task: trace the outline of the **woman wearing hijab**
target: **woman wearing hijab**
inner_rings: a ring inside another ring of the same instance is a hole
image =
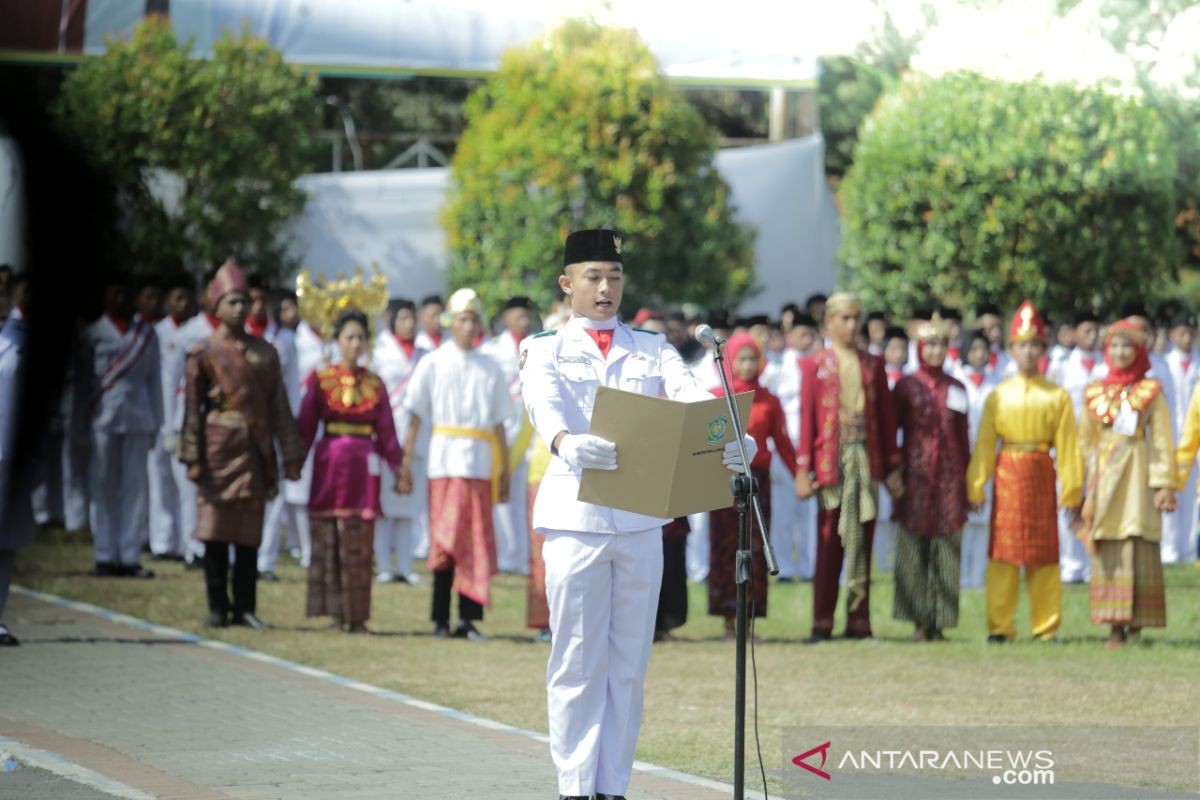
[[[767,446],[768,438],[774,442],[774,449],[795,478],[796,461],[793,443],[787,434],[785,417],[780,401],[758,382],[764,363],[761,350],[753,336],[743,333],[730,337],[727,348],[728,360],[726,367],[734,394],[754,392],[745,434],[754,438],[758,446],[751,464],[751,472],[757,483],[765,523],[770,525],[770,467],[772,452]],[[710,512],[710,568],[707,580],[710,615],[725,617],[725,639],[734,638],[736,603],[735,558],[738,547],[738,513],[732,507]],[[767,610],[767,578],[762,551],[762,538],[756,534],[751,537],[752,569],[750,595],[754,617],[765,617]],[[723,388],[712,389],[716,397],[724,396]]]
[[[1085,463],[1088,487],[1083,508],[1080,535],[1091,553],[1091,622],[1112,625],[1106,648],[1115,650],[1145,627],[1165,626],[1165,596],[1160,552],[1161,512],[1175,509],[1171,416],[1159,381],[1145,376],[1151,365],[1145,333],[1134,320],[1122,320],[1109,327],[1105,348],[1108,376],[1087,386],[1080,430],[1080,444]]]
[[[937,316],[918,327],[916,333],[918,369],[898,382],[893,392],[898,429],[902,431],[902,468],[906,491],[895,503],[896,540],[894,618],[914,623],[914,642],[944,640],[943,629],[957,626],[962,529],[968,517],[966,471],[970,456],[967,395],[963,384],[943,371],[949,344],[949,327]]]

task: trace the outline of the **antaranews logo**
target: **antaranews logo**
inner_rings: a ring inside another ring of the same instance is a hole
[[[792,763],[828,781],[831,780],[831,775],[823,770],[827,760],[828,751],[831,745],[831,740],[824,743],[792,758]],[[820,768],[818,768],[806,763],[806,759],[820,752]]]

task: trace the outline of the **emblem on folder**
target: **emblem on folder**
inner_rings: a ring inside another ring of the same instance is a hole
[[[721,443],[725,438],[729,423],[728,416],[721,415],[709,421],[708,426],[707,444],[711,446]]]

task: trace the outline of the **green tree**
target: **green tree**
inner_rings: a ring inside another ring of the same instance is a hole
[[[492,307],[512,293],[532,296],[543,307],[557,297],[556,276],[560,273],[563,238],[573,228],[610,226],[621,232],[630,276],[626,304],[694,301],[735,305],[753,286],[751,234],[732,219],[728,188],[714,168],[715,135],[699,115],[659,74],[654,58],[633,31],[608,29],[591,22],[569,21],[533,45],[507,51],[496,75],[467,100],[467,125],[453,163],[450,188],[443,214],[450,254],[449,283],[475,287]]]
[[[872,114],[857,148],[855,162],[841,188],[844,207],[842,258],[851,278],[873,304],[882,303],[899,313],[938,298],[998,302],[1012,307],[1028,296],[1052,311],[1084,308],[1158,296],[1177,266],[1177,244],[1173,237],[1175,152],[1157,111],[1101,90],[1060,85],[1007,83],[959,72],[937,79],[911,79],[885,98]]]
[[[192,58],[192,42],[179,42],[167,20],[153,16],[138,26],[130,40],[109,40],[105,55],[83,62],[65,81],[55,109],[62,123],[121,190],[131,269],[144,272],[176,267],[183,261],[196,271],[232,255],[251,268],[275,277],[291,270],[281,229],[301,211],[306,198],[295,184],[312,149],[310,134],[319,120],[314,79],[289,66],[263,41],[247,35],[226,35],[215,42],[211,59]],[[171,213],[149,188],[164,171],[175,176],[183,187]]]

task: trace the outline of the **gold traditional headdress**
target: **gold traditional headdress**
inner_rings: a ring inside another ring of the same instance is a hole
[[[340,272],[335,281],[327,281],[323,273],[318,273],[315,283],[307,267],[302,269],[296,279],[296,292],[299,303],[299,315],[324,338],[332,338],[334,325],[338,317],[344,310],[352,308],[360,310],[371,320],[377,319],[386,309],[389,296],[387,278],[375,263],[374,274],[368,281],[361,267],[356,268],[353,278],[347,279],[344,272]]]
[[[927,342],[934,339],[949,340],[951,333],[950,324],[941,317],[939,313],[934,312],[931,319],[920,323],[917,327],[915,333],[915,340],[923,342]]]
[[[835,314],[842,311],[862,312],[863,308],[862,302],[858,295],[851,292],[839,291],[833,294],[826,300],[825,307],[826,314]]]

